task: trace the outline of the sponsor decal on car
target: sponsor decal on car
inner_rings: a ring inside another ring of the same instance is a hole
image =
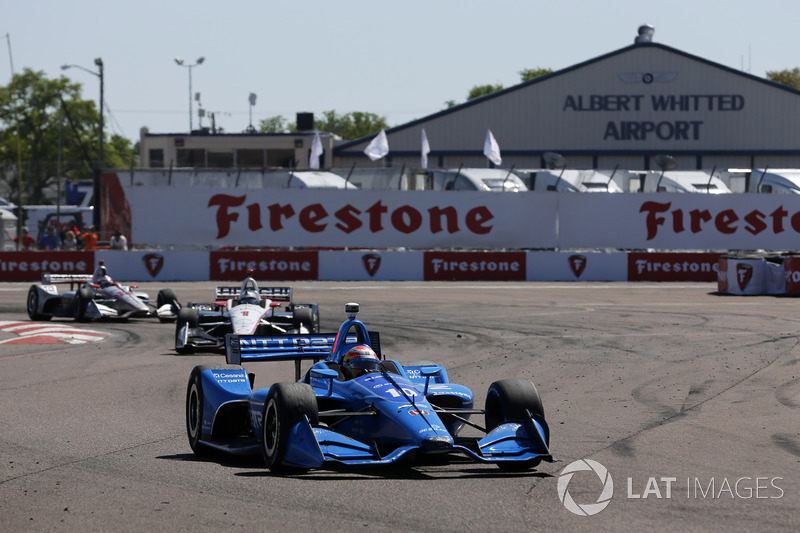
[[[236,372],[232,373],[224,371],[220,372],[216,371],[212,371],[212,375],[213,374],[217,383],[244,383],[248,381],[245,375],[241,372]]]

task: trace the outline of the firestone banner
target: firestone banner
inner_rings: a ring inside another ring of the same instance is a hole
[[[344,248],[473,248],[488,249],[533,247],[540,248],[556,248],[556,196],[546,195],[437,191],[377,191],[268,189],[244,190],[210,188],[134,187],[126,190],[132,211],[132,242],[155,245],[230,247],[236,246],[293,248],[304,247]]]
[[[794,195],[772,194],[705,194],[653,193],[646,194],[561,194],[558,219],[560,247],[565,248],[602,249],[609,248],[631,250],[635,249],[720,251],[735,250],[794,250],[800,246],[800,197]]]
[[[43,273],[68,274],[91,274],[94,270],[95,253],[88,251],[78,252],[0,252],[0,281],[40,281]]]
[[[437,250],[441,249],[501,250],[505,249],[652,250],[728,251],[733,250],[793,250],[800,247],[800,196],[772,194],[697,194],[655,193],[589,194],[544,192],[498,193],[455,191],[412,191],[265,189],[245,190],[204,187],[132,187],[125,190],[132,210],[132,241],[143,245],[222,248],[227,247],[356,249],[360,248]]]

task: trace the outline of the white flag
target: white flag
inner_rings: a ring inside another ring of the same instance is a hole
[[[309,163],[309,167],[313,169],[320,169],[319,159],[323,153],[323,149],[319,133],[320,132],[316,132],[312,142]]]
[[[389,153],[388,141],[384,130],[381,130],[379,134],[368,144],[364,151],[365,154],[373,161],[380,159]]]
[[[498,166],[502,164],[502,160],[499,146],[492,133],[491,130],[487,130],[487,136],[485,141],[484,150],[484,155],[493,163]]]
[[[431,151],[425,129],[422,127],[421,134],[421,168],[426,169],[428,164],[428,155]]]

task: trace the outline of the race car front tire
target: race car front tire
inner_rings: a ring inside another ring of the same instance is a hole
[[[38,313],[39,301],[39,294],[36,286],[31,286],[28,293],[27,306],[27,311],[28,315],[31,320],[41,320],[46,321],[51,319],[51,316]]]
[[[198,324],[198,313],[196,309],[192,308],[180,308],[178,312],[176,323],[175,338],[175,349],[178,354],[190,354],[194,352],[194,347],[190,345],[185,345],[181,347],[178,347],[178,342],[181,329],[187,326],[190,328],[196,328]]]
[[[176,293],[171,289],[162,289],[158,291],[157,300],[157,309],[160,309],[163,305],[170,304],[174,311],[178,309],[177,298]],[[163,323],[170,322],[174,319],[167,318],[163,318],[159,317],[159,321]]]
[[[83,322],[87,321],[86,312],[89,303],[93,298],[93,293],[91,289],[87,287],[81,287],[76,293],[75,298],[74,317],[76,321]]]
[[[541,399],[535,386],[530,380],[519,378],[501,380],[491,384],[488,390],[485,405],[486,430],[490,431],[499,425],[508,422],[522,422],[526,420],[528,410],[536,418],[543,421],[545,417]]]
[[[319,420],[316,399],[312,388],[305,383],[291,382],[280,382],[271,386],[265,400],[265,404],[262,416],[262,450],[265,463],[272,472],[281,474],[288,473],[303,473],[309,469],[287,465],[282,462],[290,445],[288,441],[291,428],[306,416],[312,426],[318,424]]]
[[[187,388],[186,405],[186,420],[187,434],[190,446],[194,453],[198,455],[205,455],[210,449],[202,445],[201,440],[202,436],[201,432],[202,426],[204,398],[201,374],[206,370],[240,368],[242,368],[236,365],[218,364],[212,364],[208,365],[199,365],[194,367],[190,375]]]
[[[304,326],[310,334],[315,334],[319,332],[320,328],[319,324],[320,322],[319,313],[316,307],[308,306],[310,307],[295,307],[293,310],[293,318],[295,323],[295,327],[299,334],[301,326]]]
[[[487,432],[506,422],[524,422],[527,418],[528,411],[542,426],[545,432],[545,442],[549,447],[549,431],[545,418],[541,399],[535,386],[530,380],[519,378],[501,380],[491,384],[488,390],[485,405],[485,422]],[[539,464],[540,459],[536,458],[526,461],[497,463],[500,469],[510,471],[520,471],[532,468]]]

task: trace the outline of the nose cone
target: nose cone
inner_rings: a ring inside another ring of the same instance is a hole
[[[439,436],[435,437],[431,437],[423,439],[420,446],[421,450],[427,452],[442,452],[450,450],[453,446],[453,442],[452,438],[444,436]]]

